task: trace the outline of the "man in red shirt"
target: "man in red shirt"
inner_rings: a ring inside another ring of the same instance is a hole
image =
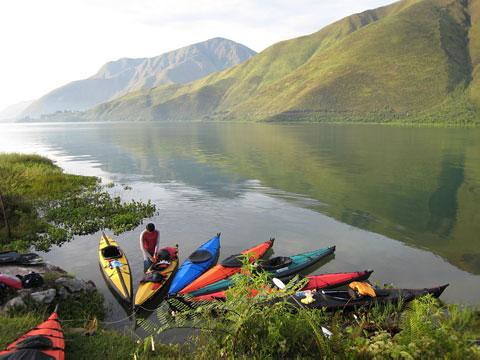
[[[146,224],[146,229],[142,231],[139,238],[140,246],[144,259],[144,271],[145,273],[154,261],[154,257],[158,255],[160,235],[158,230],[155,229],[155,225],[152,223]]]

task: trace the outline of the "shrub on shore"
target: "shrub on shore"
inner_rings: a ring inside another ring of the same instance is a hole
[[[155,211],[155,205],[150,202],[144,203],[132,200],[126,203],[121,201],[120,197],[111,195],[96,177],[92,177],[66,174],[49,159],[36,155],[14,154],[0,154],[0,249],[26,250],[33,245],[36,249],[46,251],[53,245],[59,245],[72,239],[74,235],[90,234],[105,228],[113,230],[116,234],[133,229],[141,223],[144,218],[152,216]]]

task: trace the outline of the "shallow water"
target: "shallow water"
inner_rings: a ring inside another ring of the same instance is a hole
[[[330,245],[337,245],[336,257],[316,270],[315,273],[375,269],[372,280],[379,283],[391,283],[403,287],[423,287],[447,283],[451,284],[442,297],[445,301],[477,304],[480,296],[480,129],[399,128],[382,126],[191,123],[186,124],[132,123],[70,123],[66,124],[0,124],[0,151],[36,152],[54,158],[67,172],[99,176],[106,181],[130,185],[133,190],[125,190],[118,184],[112,191],[126,198],[150,199],[156,203],[159,214],[152,219],[160,229],[162,243],[168,245],[179,244],[182,260],[217,232],[222,231],[221,259],[271,237],[276,237],[275,255],[290,255]],[[97,265],[98,234],[77,238],[45,256],[80,277],[94,280],[113,307],[109,319],[114,321],[126,316],[106,287]],[[136,281],[141,278],[142,260],[138,246],[139,229],[119,236],[119,241],[133,267]]]

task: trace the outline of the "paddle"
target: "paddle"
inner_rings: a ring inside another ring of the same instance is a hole
[[[277,286],[280,290],[284,290],[286,287],[286,285],[281,280],[277,278],[273,278],[272,281],[276,287]],[[322,326],[321,327],[322,333],[325,337],[330,338],[333,334],[331,331],[326,328]],[[306,309],[306,307],[292,295],[289,296],[301,307],[305,309]]]

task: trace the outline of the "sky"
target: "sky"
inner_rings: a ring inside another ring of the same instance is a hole
[[[91,76],[106,62],[123,57],[151,57],[184,46],[216,37],[224,37],[243,44],[258,52],[279,41],[312,33],[334,21],[351,14],[392,3],[391,0],[189,0],[0,0],[0,111],[7,106],[18,102],[37,98],[66,83]]]

